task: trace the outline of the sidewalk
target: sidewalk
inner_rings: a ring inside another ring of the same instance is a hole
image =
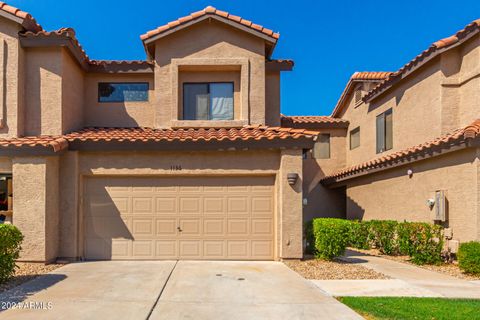
[[[366,255],[358,252],[348,250],[342,260],[358,263],[365,267],[388,276],[393,279],[383,280],[310,280],[323,291],[334,296],[393,296],[463,298],[480,299],[480,281],[466,281],[411,265],[390,260],[379,257]]]

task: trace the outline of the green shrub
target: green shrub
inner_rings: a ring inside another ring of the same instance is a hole
[[[473,241],[469,242],[460,244],[459,250],[457,255],[459,266],[464,272],[472,274],[480,274],[480,242]]]
[[[367,221],[363,222],[355,220],[351,221],[349,233],[350,233],[349,240],[349,246],[359,249],[370,249],[370,225]]]
[[[435,264],[441,262],[441,254],[443,246],[443,241],[442,228],[441,226],[418,222],[403,222],[398,225],[397,230],[397,236],[400,253],[411,256],[413,262],[417,264]]]
[[[396,231],[398,223],[397,221],[389,220],[371,220],[367,223],[369,223],[370,236],[371,240],[375,246],[377,248],[383,253],[389,255],[393,255],[398,253],[398,245],[396,237]]]
[[[7,280],[14,274],[15,268],[15,260],[18,259],[21,248],[21,243],[23,239],[23,236],[19,230],[15,226],[8,224],[0,224],[0,283],[1,283]]]
[[[350,221],[342,219],[330,218],[318,218],[313,220],[313,233],[315,240],[315,257],[327,260],[331,260],[334,258],[343,254],[349,241]]]

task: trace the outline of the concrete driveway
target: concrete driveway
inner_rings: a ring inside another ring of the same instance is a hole
[[[17,307],[0,313],[0,319],[90,319],[94,318],[107,319],[363,319],[358,315],[334,299],[324,294],[312,284],[279,262],[152,261],[145,262],[134,261],[88,262],[70,264],[0,295],[0,307],[4,308],[15,302]]]

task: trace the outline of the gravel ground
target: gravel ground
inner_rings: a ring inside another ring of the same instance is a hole
[[[23,283],[31,280],[41,275],[49,272],[64,265],[62,264],[53,264],[45,265],[41,263],[35,263],[17,262],[17,266],[14,277],[2,284],[0,284],[0,293],[4,291],[8,290]]]
[[[470,281],[473,280],[480,280],[480,275],[477,276],[464,273],[458,266],[456,262],[452,263],[444,263],[437,265],[417,265],[411,262],[409,256],[390,256],[381,254],[377,249],[364,250],[349,248],[349,249],[367,254],[381,257],[387,259],[393,260],[399,262],[410,264],[418,267],[437,272],[442,273],[461,279]]]
[[[388,279],[389,277],[362,266],[355,263],[350,263],[338,260],[331,261],[327,261],[311,258],[307,258],[303,260],[292,260],[283,261],[286,265],[307,279],[324,280],[351,280],[374,279]]]

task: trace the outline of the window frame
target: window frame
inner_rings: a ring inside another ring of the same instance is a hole
[[[361,140],[360,133],[361,133],[360,126],[357,126],[357,127],[349,131],[349,149],[352,150],[359,148],[361,144]],[[352,147],[352,132],[353,134],[355,130],[356,131],[358,132],[358,145],[357,145],[354,147]]]
[[[313,148],[315,148],[316,145],[321,143],[320,138],[320,136],[328,136],[328,156],[326,157],[317,157],[315,153],[315,149],[312,149],[312,158],[315,159],[324,160],[331,159],[331,134],[329,133],[319,133],[318,136],[317,140],[315,143]]]
[[[149,102],[150,96],[149,92],[150,90],[150,83],[147,81],[126,82],[124,81],[111,81],[113,82],[105,81],[100,81],[102,82],[97,82],[97,102],[100,103],[121,103],[125,102],[132,103],[142,103]],[[147,96],[146,100],[123,100],[105,101],[101,101],[100,90],[100,85],[103,84],[133,84],[135,85],[144,84],[148,85],[146,90]]]
[[[393,149],[393,109],[391,108],[377,115],[375,120],[376,124],[376,129],[375,133],[376,137],[376,153],[378,154]],[[387,127],[387,116],[390,116],[390,123],[389,127]],[[381,136],[382,140],[380,144],[379,137]],[[378,126],[381,125],[381,127]]]
[[[235,120],[235,85],[234,81],[216,81],[212,82],[182,82],[182,120],[189,121],[231,121]],[[210,119],[210,113],[211,109],[210,100],[211,100],[210,93],[211,91],[210,86],[213,84],[231,84],[232,88],[232,115],[233,115],[232,119],[227,120],[197,119],[185,119],[185,86],[194,84],[201,85],[207,85],[207,92],[209,96],[208,103],[209,103],[208,108],[208,112],[209,112],[208,116]]]
[[[7,209],[5,210],[0,210],[0,214],[4,214],[2,213],[13,211],[13,188],[12,186],[11,195],[12,193],[11,199],[9,199],[10,197],[8,194],[8,180],[11,180],[12,182],[11,183],[13,184],[13,174],[11,173],[0,173],[0,178],[4,178],[6,186],[6,192],[7,192],[5,196],[6,198],[7,199],[3,201],[6,201]],[[11,207],[11,209],[8,208]]]

